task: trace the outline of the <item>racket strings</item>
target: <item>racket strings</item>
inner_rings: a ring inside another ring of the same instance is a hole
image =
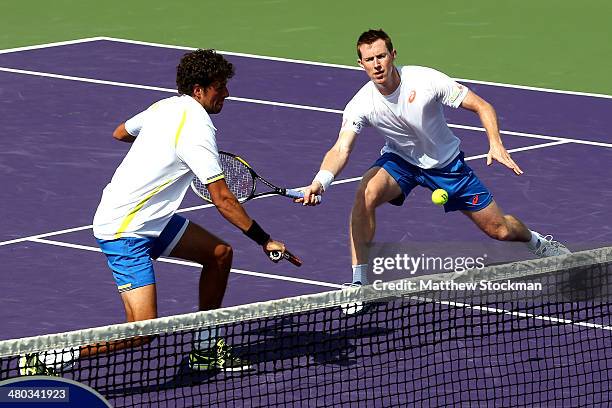
[[[239,201],[246,200],[254,190],[255,184],[254,186],[255,181],[250,172],[248,167],[234,157],[224,154],[219,155],[220,164],[224,174],[226,183],[231,192],[234,194]],[[201,182],[198,178],[194,178],[192,185],[198,191],[203,198],[209,201],[212,201],[210,194],[205,184]]]
[[[227,185],[238,200],[246,199],[250,196],[254,189],[254,185],[255,181],[250,172],[247,166],[246,166],[241,162],[229,156],[221,155],[220,157],[221,165],[225,175]]]

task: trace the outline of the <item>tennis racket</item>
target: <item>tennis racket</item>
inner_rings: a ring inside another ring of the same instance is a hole
[[[252,167],[243,159],[238,156],[231,153],[221,151],[219,154],[219,161],[229,189],[235,195],[239,202],[243,203],[251,199],[258,197],[277,194],[292,198],[303,198],[303,192],[295,189],[288,189],[278,187],[258,175]],[[268,255],[271,260],[276,263],[283,259],[287,260],[297,267],[302,266],[302,261],[290,252],[286,250],[284,252],[278,251],[271,251]],[[191,183],[191,187],[195,194],[207,201],[212,203],[212,199],[206,185],[195,176]],[[271,189],[270,190],[257,193],[257,181],[261,182]],[[321,200],[320,195],[316,199]]]
[[[303,198],[303,192],[296,189],[290,189],[278,187],[257,174],[253,168],[242,158],[231,153],[219,151],[219,162],[225,177],[225,180],[230,190],[236,197],[241,204],[254,198],[271,195],[282,195],[294,199]],[[207,201],[212,203],[212,199],[206,185],[195,176],[191,184],[192,189],[198,196]],[[261,192],[256,192],[258,181],[269,187],[269,190]],[[321,201],[321,196],[317,196],[317,200]]]

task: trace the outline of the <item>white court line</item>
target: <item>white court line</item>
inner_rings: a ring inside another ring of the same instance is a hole
[[[332,283],[280,275],[264,273],[232,268],[231,271],[233,273],[264,278],[312,285],[321,286],[328,288],[340,288],[343,286]],[[67,243],[59,241],[49,240],[37,238],[32,238],[27,241],[74,249],[83,250],[94,252],[101,252],[100,248],[76,244]],[[170,258],[161,257],[156,260],[161,262],[200,268],[203,266],[198,263]]]
[[[232,268],[231,271],[233,273],[252,276],[265,278],[279,280],[312,285],[325,287],[330,288],[342,288],[342,285],[326,282],[312,280],[292,277],[282,275],[270,274],[263,273]],[[183,261],[175,259],[165,258],[160,258],[157,260],[164,262],[177,264],[197,267],[202,268],[199,264],[187,261]]]
[[[605,330],[612,331],[612,327],[600,324],[584,322],[558,318],[551,316],[539,315],[528,313],[512,311],[507,310],[456,302],[448,301],[442,301],[428,298],[416,297],[410,297],[410,299],[428,302],[433,302],[458,308],[466,308],[496,314],[504,314],[515,317],[524,318],[531,318],[537,320],[541,320],[561,324],[567,324]]]
[[[25,70],[4,67],[0,67],[0,72],[5,72],[73,81],[113,86],[156,91],[175,94],[178,92],[174,89],[134,84],[114,81],[100,80],[88,78]],[[228,97],[227,100],[273,106],[338,114],[343,114],[342,110],[295,104],[239,97]],[[612,148],[612,143],[608,143],[579,139],[522,132],[500,130],[500,134],[540,139],[563,141],[568,141],[573,143],[608,148]],[[449,127],[454,128],[484,132],[485,128],[464,125],[452,124],[448,124]]]
[[[163,48],[182,50],[194,50],[194,47],[181,46],[175,45],[103,36],[94,37],[57,42],[0,50],[1,54],[40,49],[97,41],[108,41]],[[612,99],[612,95],[575,91],[520,85],[497,82],[458,78],[455,78],[457,81],[478,84],[534,91],[548,93],[564,94],[597,98]],[[222,54],[249,58],[316,66],[328,67],[351,70],[363,70],[360,67],[340,64],[327,63],[314,61],[268,56],[255,54],[234,52],[218,50]]]
[[[42,72],[17,69],[4,67],[0,67],[0,72],[4,72],[42,77],[80,82],[121,87],[163,92],[167,93],[178,94],[176,89],[142,85],[113,81],[102,80]],[[250,103],[283,107],[330,113],[343,113],[339,110],[317,107],[263,100],[230,96],[226,99],[241,102]]]
[[[58,42],[46,43],[38,45],[27,46],[5,49],[0,50],[0,54],[15,53],[15,52],[28,51],[38,49],[42,49],[62,46],[69,45],[78,44],[88,42],[107,40],[108,42],[108,37],[91,37],[87,38],[79,39],[63,41]]]
[[[43,238],[57,235],[61,235],[73,232],[90,229],[94,226],[88,225],[84,226],[77,227],[61,230],[30,236],[6,241],[1,241],[0,246],[3,246],[17,243],[21,243],[27,241],[31,241],[39,238]]]
[[[20,74],[50,78],[81,82],[122,87],[165,92],[177,93],[176,89],[167,88],[133,84],[121,82],[102,80],[80,77],[57,74],[34,71],[10,68],[4,67],[0,67],[0,71],[11,73]]]
[[[107,41],[124,43],[162,48],[182,50],[194,50],[194,47],[190,47],[159,43],[125,39],[105,36],[94,37],[57,42],[0,50],[0,54],[48,48],[96,41]],[[488,81],[459,78],[454,78],[458,81],[500,87],[534,91],[548,93],[553,93],[574,95],[608,99],[612,99],[612,95],[547,88]],[[360,67],[340,64],[327,63],[314,61],[277,57],[246,53],[217,50],[222,54],[249,58],[316,66],[336,68],[351,70],[362,70]]]
[[[226,99],[242,102],[276,106],[313,111],[332,113],[337,114],[341,114],[344,112],[341,110],[304,105],[286,103],[270,101],[254,99],[238,97],[229,97]]]
[[[533,134],[529,133],[512,131],[500,130],[500,134],[521,137],[534,138],[546,140],[564,141],[579,144],[609,148],[612,148],[612,143],[599,142],[587,140],[569,138],[563,137],[551,136],[539,134]],[[448,124],[449,127],[453,128],[483,132],[487,131],[484,128],[464,125],[452,124]]]
[[[570,141],[564,140],[560,140],[558,141],[552,142],[535,145],[516,148],[507,150],[509,153],[513,153],[518,152],[532,150],[564,144],[571,143]],[[465,159],[467,161],[479,159],[487,157],[487,154],[482,154],[480,155],[471,156]]]
[[[494,86],[542,92],[574,95],[608,99],[612,99],[612,95],[574,91],[528,86],[477,80],[455,78],[457,81]],[[354,70],[363,70],[360,67],[347,65],[327,63],[312,61],[259,55],[255,54],[233,52],[218,50],[221,54],[257,59],[285,62],[308,65]],[[102,40],[163,48],[190,50],[196,49],[192,47],[179,46],[168,44],[125,39],[112,37],[98,37]]]
[[[417,297],[411,297],[411,299],[436,303],[458,308],[467,308],[479,311],[496,314],[504,314],[521,318],[529,318],[561,324],[568,324],[590,328],[608,330],[612,331],[612,327],[600,324],[568,320],[547,316],[506,310],[457,302],[447,301],[441,301],[432,299]],[[280,275],[263,273],[239,269],[231,268],[232,273],[262,278],[306,284],[330,288],[341,289],[343,285],[326,282],[297,278]],[[101,253],[99,248],[56,241],[34,238],[29,241],[40,243],[75,249]],[[160,257],[157,261],[193,267],[201,268],[201,265],[193,262],[169,258]]]
[[[245,53],[217,50],[221,54],[248,58],[274,61],[300,64],[336,68],[361,71],[363,69],[358,66],[352,66],[337,64],[303,60],[270,56],[264,56],[256,54]],[[197,48],[191,47],[159,43],[125,39],[113,37],[98,37],[99,40],[104,40],[113,42],[117,42],[154,47],[158,48],[175,49],[189,51],[195,50]]]
[[[612,327],[600,324],[568,320],[553,317],[513,311],[450,301],[441,301],[432,299],[416,297],[410,299],[433,302],[458,308],[466,308],[496,314],[504,314],[516,317],[525,318],[529,318],[561,324],[568,324],[585,327],[612,331]],[[232,268],[231,271],[233,273],[276,280],[320,286],[330,288],[341,289],[343,285],[326,282],[297,278],[280,275],[263,273]],[[33,242],[52,245],[74,249],[84,250],[101,253],[99,248],[50,240],[40,239],[30,239]],[[158,258],[158,261],[163,262],[187,266],[201,268],[201,265],[193,262],[169,258]]]
[[[59,235],[61,235],[84,230],[92,229],[94,225],[88,225],[66,229],[44,233],[26,237],[18,238],[11,240],[4,241],[0,241],[0,247],[2,246],[30,241],[34,241],[38,239]],[[212,204],[204,204],[201,205],[179,209],[175,212],[179,213],[188,212],[208,208],[215,206]],[[265,198],[265,197],[258,197],[254,199]]]
[[[458,82],[466,83],[466,82],[475,84],[517,89],[547,93],[564,94],[578,96],[592,97],[597,98],[608,99],[612,99],[612,95],[596,93],[592,93],[576,91],[562,90],[555,89],[511,84],[502,83],[487,81],[469,79],[457,78],[453,78]]]

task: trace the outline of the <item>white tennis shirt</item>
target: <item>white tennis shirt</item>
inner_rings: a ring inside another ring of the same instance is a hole
[[[380,153],[392,152],[400,156],[410,163],[424,169],[445,167],[459,152],[460,141],[450,130],[444,117],[442,104],[455,108],[460,106],[468,92],[468,88],[459,84],[446,75],[433,69],[419,66],[398,67],[401,78],[401,84],[393,94],[386,96],[379,92],[374,83],[370,81],[361,88],[347,105],[343,115],[342,130],[352,130],[358,134],[365,126],[371,126],[378,130],[385,138],[385,144]]]
[[[149,108],[126,121],[125,126],[128,133],[137,137],[124,159],[115,172],[110,182],[103,191],[101,201],[94,216],[93,229],[96,238],[109,240],[124,237],[154,237],[159,235],[179,206],[195,174],[207,184],[225,177],[218,162],[218,152],[215,135],[216,130],[208,114],[200,104],[191,97],[183,95],[167,98],[155,103]]]

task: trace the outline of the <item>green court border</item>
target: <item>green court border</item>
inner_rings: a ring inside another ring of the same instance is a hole
[[[52,2],[41,0],[5,0],[0,5],[0,49],[86,37],[107,36],[152,42],[183,44],[192,47],[214,48],[230,51],[355,66],[355,43],[358,34],[369,28],[384,28],[392,37],[399,54],[399,63],[431,66],[457,78],[476,78],[485,81],[612,95],[612,51],[610,47],[612,4],[609,0],[592,0],[585,2],[570,0],[514,0],[510,2],[480,0],[420,2],[397,0],[375,3],[362,0],[235,0],[220,2],[205,0],[184,0],[177,2],[157,0],[109,0],[102,2],[91,0],[56,0]]]

